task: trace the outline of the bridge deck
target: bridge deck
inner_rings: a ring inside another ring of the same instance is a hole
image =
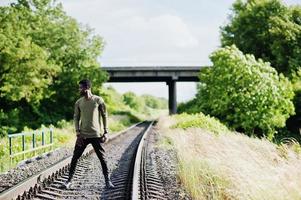
[[[181,81],[199,81],[198,77],[201,67],[202,66],[196,67],[190,66],[172,67],[164,66],[148,67],[144,67],[138,66],[140,67],[104,67],[102,68],[108,72],[110,77],[109,82],[158,82]]]

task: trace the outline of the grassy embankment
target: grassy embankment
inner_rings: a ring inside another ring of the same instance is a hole
[[[270,200],[276,199],[287,200],[301,199],[301,158],[300,153],[301,149],[299,144],[293,141],[279,145],[272,143],[265,139],[251,138],[242,134],[230,131],[218,121],[202,114],[194,115],[181,114],[170,117],[161,117],[157,125],[160,133],[161,141],[159,145],[163,148],[173,148],[177,153],[179,165],[178,170],[178,175],[181,183],[188,193],[195,199],[212,199],[216,200],[225,199],[256,199],[261,200],[265,199]]]

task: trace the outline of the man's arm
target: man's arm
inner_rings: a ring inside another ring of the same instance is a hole
[[[79,123],[80,119],[80,111],[79,107],[78,102],[75,103],[74,112],[74,124],[77,137],[80,133]]]
[[[108,116],[105,103],[102,101],[99,106],[99,110],[102,118],[104,131],[104,134],[107,134],[108,132],[108,125],[107,120],[108,122],[107,118]]]

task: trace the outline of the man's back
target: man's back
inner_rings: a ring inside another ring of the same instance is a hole
[[[104,106],[104,102],[102,98],[98,96],[94,95],[89,99],[82,97],[76,101],[75,106],[74,115],[74,119],[75,123],[80,123],[78,128],[79,128],[81,136],[88,138],[99,137],[101,136],[100,129],[100,117],[102,110],[102,106]]]

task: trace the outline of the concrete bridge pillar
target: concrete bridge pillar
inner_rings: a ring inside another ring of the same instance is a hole
[[[178,113],[177,112],[177,102],[176,95],[177,97],[176,90],[176,81],[172,80],[167,82],[168,87],[169,99],[169,113],[170,115]]]

